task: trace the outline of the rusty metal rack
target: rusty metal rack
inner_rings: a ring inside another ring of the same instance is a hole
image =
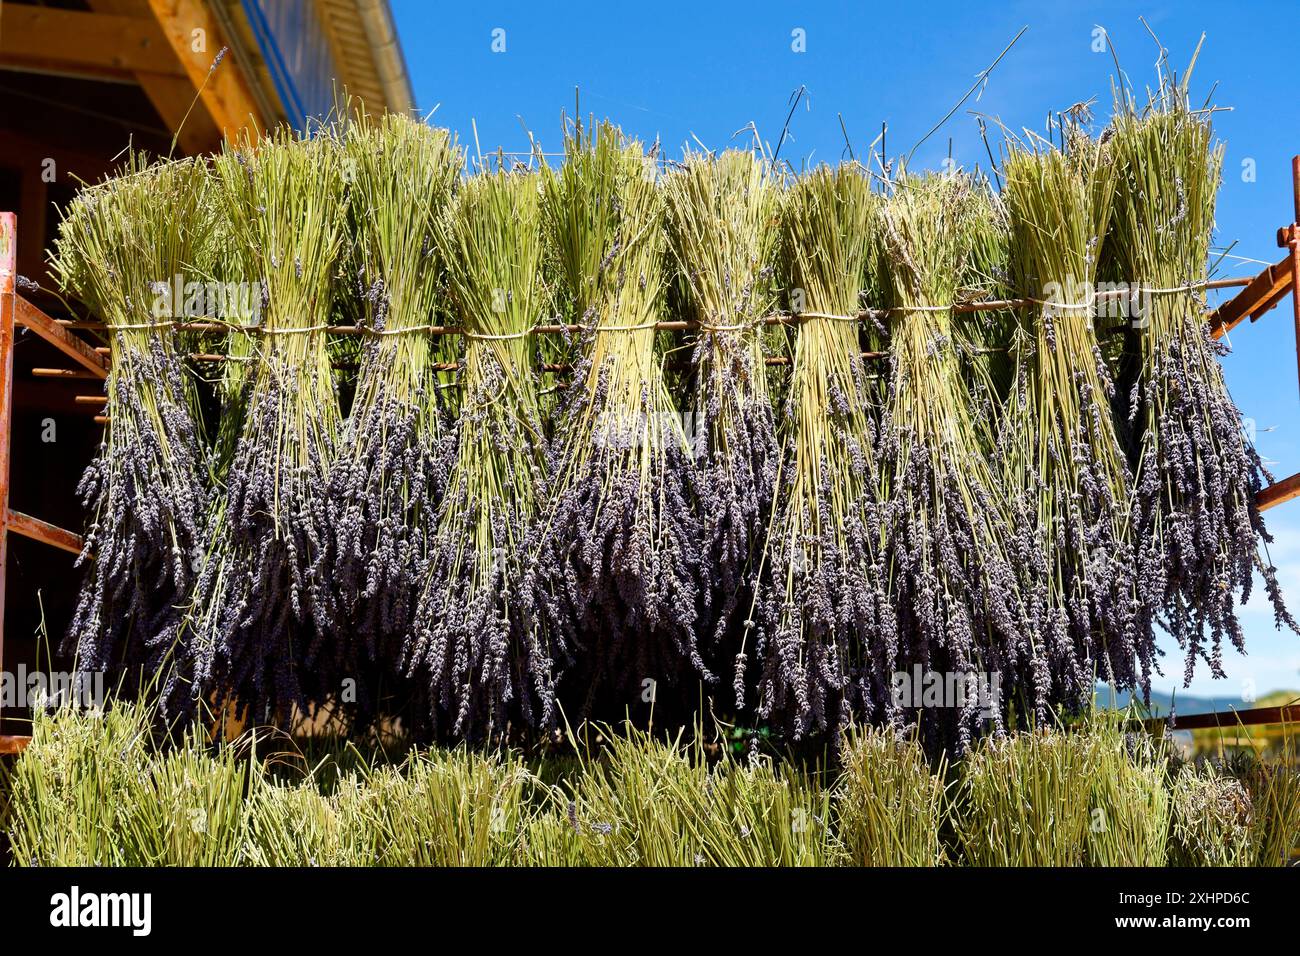
[[[108,364],[104,357],[17,292],[17,218],[14,213],[0,212],[0,672],[3,668],[5,585],[5,566],[9,534],[18,534],[79,555],[83,543],[80,535],[10,508],[9,503],[14,376],[13,350],[16,326],[27,328],[59,350],[81,368],[86,376],[101,380],[107,378]],[[0,735],[0,754],[17,752],[28,742],[26,737]]]
[[[100,322],[56,320],[19,294],[17,284],[17,218],[14,213],[0,212],[0,670],[3,670],[5,571],[8,534],[18,534],[79,555],[84,545],[80,535],[9,508],[11,461],[11,429],[14,381],[13,350],[16,326],[25,327],[61,352],[77,366],[69,369],[33,369],[34,374],[50,378],[104,380],[109,373],[110,349],[90,345],[74,332],[107,328]],[[1300,379],[1300,155],[1292,159],[1294,222],[1277,230],[1277,242],[1288,254],[1250,279],[1214,280],[1204,288],[1241,287],[1241,291],[1208,315],[1212,335],[1218,339],[1247,319],[1254,322],[1276,307],[1289,293],[1292,297],[1297,356],[1297,374]],[[1292,706],[1177,718],[1177,729],[1217,726],[1222,722],[1249,724],[1277,723],[1300,718],[1300,707]],[[1300,472],[1262,489],[1256,499],[1261,511],[1300,497]],[[953,311],[970,312],[1026,307],[1034,301],[1014,299],[958,304]],[[19,752],[29,741],[29,737],[0,734],[0,754]],[[177,330],[227,332],[221,323],[176,323]],[[577,332],[582,327],[556,325],[535,327],[537,333]],[[329,334],[365,335],[366,329],[352,326],[329,329]],[[657,328],[683,330],[694,327],[692,322],[659,322]],[[447,326],[427,328],[429,335],[459,334],[459,328]],[[799,321],[796,316],[773,315],[765,320],[773,324]],[[103,404],[98,396],[77,396],[77,401],[90,405]],[[195,356],[200,359],[217,359],[223,356]]]

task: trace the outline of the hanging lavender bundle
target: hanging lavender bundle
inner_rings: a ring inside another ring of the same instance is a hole
[[[540,504],[538,489],[545,477],[546,453],[535,374],[530,366],[530,332],[543,308],[540,182],[536,175],[501,171],[476,175],[461,188],[453,217],[440,236],[451,298],[466,339],[466,353],[460,378],[463,393],[454,435],[456,456],[432,540],[427,579],[416,613],[406,660],[429,685],[432,728],[477,741],[501,733],[514,713],[530,724],[547,724],[553,716],[552,660],[540,634],[529,628],[519,595],[527,544]]]
[[[182,608],[190,594],[202,549],[208,494],[208,458],[198,420],[194,386],[175,347],[170,322],[181,315],[187,303],[175,301],[176,291],[207,274],[212,217],[206,168],[192,160],[152,165],[137,157],[118,177],[78,193],[61,223],[53,264],[62,286],[83,301],[107,324],[114,360],[106,382],[108,426],[98,454],[82,478],[78,491],[91,517],[80,562],[88,568],[66,643],[84,672],[131,673],[148,684],[159,673],[160,705],[166,715],[187,708],[189,660],[180,638]]]
[[[1139,641],[1140,624],[1134,593],[1136,573],[1128,510],[1131,479],[1110,411],[1114,386],[1094,328],[1093,315],[1099,248],[1111,209],[1114,170],[1093,141],[1071,126],[1064,134],[1066,152],[1041,142],[1031,149],[1015,145],[1003,161],[1004,195],[1011,218],[1013,268],[1020,290],[1044,304],[1023,311],[1014,347],[1016,373],[999,450],[1013,507],[1017,566],[1033,636],[1032,701],[1041,714],[1049,701],[1090,707],[1098,677],[1126,689],[1147,685],[1153,648]]]
[[[847,165],[836,168],[820,167],[798,181],[788,193],[781,214],[779,259],[793,309],[799,315],[789,387],[783,409],[782,460],[775,512],[764,556],[766,568],[742,654],[752,654],[759,667],[757,713],[796,736],[845,726],[856,711],[869,719],[886,712],[898,650],[894,619],[885,594],[879,516],[874,497],[877,392],[862,361],[857,314],[871,245],[878,225],[879,204],[861,167]]]
[[[426,334],[439,304],[441,273],[434,238],[448,210],[463,158],[447,132],[395,113],[349,127],[342,157],[352,227],[356,238],[356,293],[367,330],[350,415],[329,478],[329,539],[332,551],[332,587],[337,589],[340,619],[334,643],[341,661],[353,662],[356,678],[354,720],[364,721],[372,715],[382,692],[415,693],[410,709],[422,708],[423,693],[401,685],[399,661],[414,630],[415,606],[427,577],[429,543],[448,472],[450,447],[443,424],[435,349],[444,341]]]
[[[978,200],[977,185],[961,174],[900,178],[884,208],[881,241],[886,302],[890,311],[889,382],[880,445],[882,460],[880,494],[885,509],[883,538],[888,560],[890,596],[897,614],[897,662],[939,674],[1006,676],[1015,660],[1028,656],[1028,641],[1009,552],[1009,511],[990,465],[993,421],[971,399],[954,343],[951,307],[970,246],[965,237]],[[964,748],[986,718],[985,701],[970,693],[958,708],[932,710],[917,715],[924,725]]]
[[[266,293],[258,334],[251,339],[258,352],[244,376],[241,430],[210,525],[206,559],[191,613],[199,688],[226,695],[238,706],[257,705],[256,719],[287,715],[291,707],[335,695],[352,672],[336,648],[327,645],[336,611],[328,544],[327,486],[339,429],[339,409],[325,339],[341,242],[344,202],[339,145],[324,131],[308,141],[280,132],[251,145],[229,146],[215,161],[222,212],[229,224],[232,250],[249,280],[261,283]]]
[[[1278,626],[1296,627],[1284,605],[1273,566],[1261,552],[1261,543],[1270,541],[1255,498],[1269,477],[1243,431],[1242,416],[1228,392],[1218,360],[1226,351],[1209,336],[1203,297],[1223,148],[1214,142],[1209,111],[1190,109],[1187,72],[1178,84],[1168,80],[1141,115],[1128,100],[1118,105],[1107,141],[1117,172],[1114,215],[1106,244],[1108,278],[1135,286],[1142,307],[1129,335],[1137,372],[1121,406],[1133,433],[1134,534],[1138,547],[1138,580],[1147,614],[1172,634],[1185,654],[1184,678],[1190,683],[1199,657],[1216,677],[1224,674],[1221,659],[1223,639],[1244,653],[1244,639],[1237,609],[1251,594],[1253,571],[1260,571]],[[1154,643],[1151,630],[1139,640]]]
[[[615,695],[611,705],[618,714],[657,682],[673,683],[690,672],[711,679],[697,648],[696,627],[700,559],[690,483],[693,465],[680,417],[667,390],[655,340],[664,280],[662,210],[654,162],[615,128],[604,124],[594,136],[577,129],[567,140],[565,165],[546,175],[545,214],[576,319],[588,328],[584,360],[575,371],[572,395],[560,412],[560,429],[551,458],[550,506],[539,526],[529,578],[539,626],[547,627],[576,668],[568,683],[582,696],[576,710],[589,713],[600,691]]]
[[[766,161],[750,152],[728,151],[719,156],[688,156],[683,166],[667,175],[664,184],[669,244],[686,291],[687,315],[700,326],[692,357],[694,384],[691,430],[699,475],[699,515],[705,572],[701,582],[702,604],[712,621],[713,643],[708,652],[737,651],[730,639],[745,627],[736,618],[750,609],[765,532],[770,522],[780,456],[762,346],[762,320],[774,307],[770,266],[776,234],[777,194],[770,181]],[[744,701],[745,659],[738,659],[734,679],[736,700]]]

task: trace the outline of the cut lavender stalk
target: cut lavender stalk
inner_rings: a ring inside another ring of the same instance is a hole
[[[280,132],[249,145],[230,145],[215,161],[221,204],[244,275],[265,285],[266,299],[259,335],[249,337],[257,352],[244,374],[241,429],[210,525],[206,558],[191,613],[198,685],[241,709],[252,705],[254,719],[287,718],[294,704],[303,708],[332,698],[352,674],[350,665],[330,642],[337,608],[329,558],[327,501],[329,470],[339,434],[339,411],[325,340],[342,237],[344,201],[339,145],[331,131],[324,131],[305,141]]]
[[[388,114],[374,121],[350,125],[342,152],[352,228],[356,236],[354,289],[362,323],[372,332],[362,342],[356,388],[344,436],[329,476],[329,541],[332,551],[332,587],[336,587],[341,624],[335,639],[341,659],[355,665],[354,721],[361,722],[374,714],[380,694],[394,693],[415,714],[427,706],[425,693],[402,678],[401,659],[415,630],[415,608],[428,573],[430,538],[449,471],[452,446],[446,434],[436,362],[446,358],[435,351],[451,349],[448,337],[431,337],[426,333],[440,305],[442,274],[435,240],[448,211],[464,157],[447,132],[399,114]]]
[[[664,180],[669,242],[686,295],[686,316],[698,323],[700,331],[691,356],[694,377],[690,429],[697,465],[704,578],[700,581],[702,625],[712,628],[712,640],[706,649],[713,670],[723,671],[722,656],[737,656],[754,592],[764,535],[770,522],[780,455],[762,345],[762,319],[775,307],[771,263],[776,234],[777,194],[764,159],[750,152],[728,151],[719,156],[692,155]],[[746,659],[740,654],[734,665],[733,691],[738,705],[745,701]]]
[[[1040,717],[1049,701],[1075,707],[1090,706],[1100,677],[1123,689],[1148,688],[1153,648],[1139,639],[1135,557],[1129,517],[1131,477],[1111,413],[1114,385],[1094,327],[1095,285],[1100,247],[1110,213],[1114,182],[1113,169],[1096,143],[1071,124],[1063,130],[1064,151],[1036,138],[1029,146],[1013,144],[1001,167],[1012,230],[1013,270],[1020,289],[1043,304],[1023,310],[1013,349],[1016,371],[999,450],[1014,514],[1016,564],[1029,616],[1034,655],[1029,682]]]
[[[885,302],[890,310],[889,382],[881,433],[880,496],[884,509],[882,542],[889,568],[890,599],[897,614],[897,656],[900,662],[940,674],[1006,676],[1027,650],[1027,635],[1009,551],[1009,509],[990,464],[994,419],[972,399],[954,343],[951,306],[971,248],[966,238],[973,216],[979,215],[979,186],[962,174],[900,177],[885,205],[880,244]],[[1000,707],[987,716],[975,695],[917,715],[926,729],[964,749],[989,715],[1000,725]]]
[[[1255,499],[1269,477],[1244,431],[1242,416],[1229,394],[1217,359],[1227,351],[1209,336],[1201,284],[1206,278],[1224,147],[1214,141],[1210,110],[1193,110],[1188,100],[1189,69],[1176,83],[1168,78],[1141,113],[1125,94],[1105,138],[1117,170],[1114,212],[1105,247],[1107,277],[1136,287],[1143,310],[1128,332],[1130,355],[1136,370],[1118,403],[1132,435],[1131,461],[1135,474],[1133,517],[1138,567],[1137,578],[1149,623],[1141,645],[1154,645],[1156,623],[1173,635],[1184,654],[1184,680],[1190,683],[1198,659],[1205,661],[1214,677],[1223,677],[1222,641],[1244,652],[1244,636],[1237,611],[1251,596],[1254,571],[1259,571],[1278,626],[1297,628],[1282,599],[1276,574],[1264,547],[1271,540]]]
[[[543,431],[537,380],[531,365],[529,333],[543,311],[540,176],[501,171],[480,173],[462,186],[452,218],[438,235],[456,318],[466,335],[466,353],[460,380],[462,392],[454,434],[455,459],[430,543],[427,579],[418,603],[406,655],[409,669],[429,685],[431,731],[479,742],[501,734],[514,716],[531,725],[547,725],[554,717],[552,658],[542,630],[531,628],[519,596],[528,542],[540,505],[538,489],[545,476],[547,445]]]
[[[575,319],[588,327],[585,353],[560,416],[560,426],[551,457],[550,503],[533,545],[528,588],[533,597],[536,626],[546,627],[572,667],[566,683],[578,698],[572,712],[589,713],[603,690],[615,713],[653,693],[657,683],[672,684],[691,674],[711,679],[696,642],[700,546],[691,504],[693,464],[679,414],[668,392],[655,343],[664,280],[662,210],[654,162],[614,127],[605,124],[594,136],[577,129],[568,137],[564,166],[546,173],[545,212]]]
[[[107,324],[114,359],[106,384],[108,426],[97,456],[83,476],[78,491],[91,518],[80,559],[88,567],[66,643],[83,671],[127,674],[148,684],[159,671],[159,704],[167,715],[188,710],[190,658],[181,638],[182,609],[189,597],[204,542],[209,460],[198,419],[194,387],[178,356],[170,323],[186,305],[175,300],[175,290],[202,278],[210,265],[212,215],[205,167],[191,160],[152,165],[137,156],[117,177],[80,192],[63,218],[52,264],[62,286],[86,303]]]

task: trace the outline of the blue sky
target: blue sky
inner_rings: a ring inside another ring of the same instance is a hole
[[[1300,98],[1287,94],[1275,74],[1293,55],[1295,31],[1285,27],[1276,4],[1061,2],[818,3],[804,8],[768,2],[661,2],[652,6],[573,2],[554,4],[500,2],[487,6],[391,0],[419,107],[474,149],[474,125],[482,152],[529,149],[527,127],[546,150],[560,147],[562,112],[573,113],[577,88],[582,112],[611,117],[631,133],[677,151],[694,136],[711,148],[727,147],[736,131],[753,121],[766,141],[776,143],[795,88],[808,88],[781,155],[791,160],[836,161],[845,151],[840,115],[860,155],[887,123],[889,153],[906,152],[946,113],[1023,26],[1030,28],[992,74],[983,92],[917,151],[913,165],[937,166],[951,149],[959,164],[988,163],[970,108],[998,118],[1008,126],[1041,129],[1048,113],[1096,97],[1099,120],[1108,115],[1114,63],[1109,52],[1093,52],[1098,25],[1108,31],[1129,81],[1140,89],[1155,81],[1157,47],[1137,17],[1144,15],[1181,72],[1203,31],[1208,34],[1192,87],[1203,99],[1217,81],[1214,102],[1233,111],[1216,114],[1216,127],[1227,146],[1216,243],[1247,259],[1279,261],[1274,232],[1293,218],[1289,159],[1300,150]],[[1241,326],[1232,337],[1234,352],[1223,364],[1242,413],[1257,423],[1257,446],[1278,478],[1300,471],[1299,393],[1290,300],[1252,326]],[[1190,693],[1238,696],[1248,680],[1259,691],[1300,687],[1300,637],[1274,632],[1268,607],[1256,600],[1243,611],[1250,656],[1227,654],[1228,681],[1212,681],[1201,667]],[[1285,592],[1300,611],[1300,501],[1267,514]],[[1259,270],[1257,263],[1226,261],[1219,275],[1247,275]],[[1164,690],[1181,682],[1181,663],[1171,655]],[[796,31],[802,31],[804,52],[796,52]]]

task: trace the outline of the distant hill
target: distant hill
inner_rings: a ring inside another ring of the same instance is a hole
[[[1167,716],[1176,702],[1178,715],[1190,716],[1194,714],[1223,712],[1267,706],[1275,706],[1300,697],[1300,691],[1273,691],[1248,702],[1239,697],[1201,697],[1180,693],[1169,694],[1152,690],[1150,708],[1154,716]],[[1115,692],[1104,684],[1097,687],[1097,702],[1100,707],[1119,709],[1126,707],[1134,697],[1127,692]]]

